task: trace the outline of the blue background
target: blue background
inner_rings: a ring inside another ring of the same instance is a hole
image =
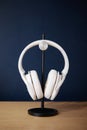
[[[87,51],[87,12],[86,3],[82,0],[69,0],[71,1],[63,0],[0,0],[0,100],[3,101],[7,101],[5,100],[12,101],[24,101],[31,100],[30,96],[29,96],[26,88],[19,74],[17,65],[19,56],[24,47],[30,43],[31,42],[40,39],[43,32],[45,32],[46,36],[46,39],[48,39],[56,42],[60,44],[65,50],[66,51],[70,61],[70,67],[69,72],[65,81],[61,88],[59,93],[57,97],[54,99],[57,101],[86,101],[87,99],[87,73],[86,69],[87,65],[87,57],[86,59]],[[41,78],[41,51],[37,48],[39,47],[34,47],[26,54],[23,61],[23,65],[26,71],[34,69],[37,70],[40,80]],[[63,69],[63,59],[60,53],[57,53],[57,50],[51,47],[50,46],[47,52],[46,50],[45,78],[45,80],[50,69],[54,68],[60,71]]]

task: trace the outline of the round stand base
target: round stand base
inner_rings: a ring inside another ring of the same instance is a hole
[[[59,112],[55,109],[49,108],[33,108],[28,110],[28,114],[32,115],[33,116],[45,117],[57,115],[58,113]]]

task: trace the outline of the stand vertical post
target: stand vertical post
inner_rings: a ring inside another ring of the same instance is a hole
[[[42,61],[41,65],[42,63],[41,71],[42,75],[41,78],[41,82],[43,94],[44,95],[44,87],[45,83],[44,85],[45,73],[45,52],[46,51],[42,50]],[[43,110],[44,106],[44,97],[43,97],[41,101],[41,107]],[[45,34],[42,34],[42,39],[45,39]]]

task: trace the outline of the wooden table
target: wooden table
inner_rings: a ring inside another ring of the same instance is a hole
[[[29,115],[28,115],[27,111],[29,108],[38,107],[40,106],[40,103],[38,102],[0,102],[0,130],[87,130],[87,102],[47,102],[45,103],[45,107],[49,107],[58,109],[59,113],[58,115],[50,117],[37,117]]]

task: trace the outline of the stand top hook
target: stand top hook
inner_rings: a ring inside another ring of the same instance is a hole
[[[42,40],[39,44],[39,48],[42,52],[43,51],[47,50],[48,46],[47,42],[44,41],[45,37],[45,34],[43,32],[42,36]]]

